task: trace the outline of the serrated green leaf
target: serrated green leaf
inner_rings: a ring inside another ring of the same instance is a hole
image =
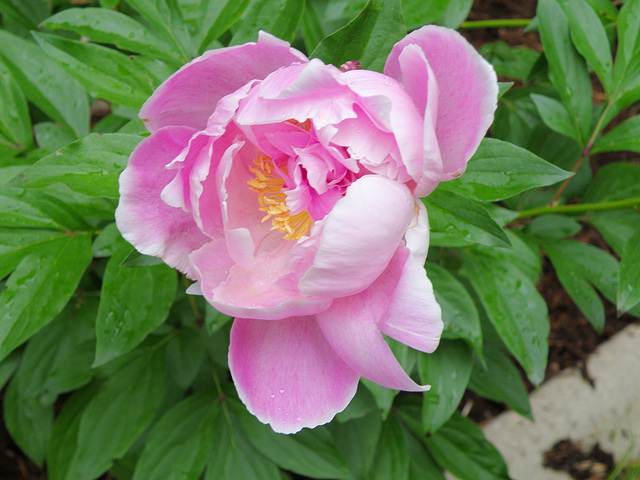
[[[426,266],[428,277],[432,282],[436,299],[442,310],[442,317],[444,324],[443,338],[465,340],[474,350],[478,355],[482,356],[482,332],[478,313],[472,298],[465,287],[448,271],[438,265],[427,262]]]
[[[151,351],[141,351],[132,360],[131,358],[106,381],[88,403],[81,415],[78,427],[77,444],[67,470],[66,479],[85,478],[96,478],[106,471],[112,463],[113,459],[123,456],[131,447],[135,441],[151,422],[162,400],[166,380],[164,354],[162,348]]]
[[[202,54],[211,43],[218,38],[229,28],[236,23],[249,4],[249,0],[224,0],[226,1],[206,2],[201,3],[206,6],[206,10],[203,16],[202,25],[206,26],[206,30],[202,32],[201,37],[197,51],[198,55]]]
[[[173,61],[177,60],[175,54],[167,43],[159,38],[138,22],[129,16],[119,12],[103,8],[72,8],[61,11],[44,21],[41,25],[50,30],[70,30],[95,42],[112,44],[123,50],[129,51]]]
[[[467,387],[472,369],[472,351],[466,343],[458,340],[442,340],[435,352],[431,354],[421,354],[419,364],[420,377],[423,383],[431,385],[431,389],[423,394],[422,423],[425,433],[430,434],[434,433],[447,422],[458,406]]]
[[[239,27],[233,36],[229,45],[237,45],[252,41],[257,41],[258,30],[263,30],[277,37],[288,41],[292,41],[300,23],[305,6],[305,0],[252,0],[239,23]]]
[[[537,10],[538,25],[545,55],[549,64],[549,77],[559,93],[570,114],[576,138],[580,138],[582,145],[586,144],[590,129],[592,116],[591,83],[585,62],[573,46],[570,33],[569,22],[557,0],[539,0]]]
[[[609,131],[606,135],[600,138],[595,143],[591,153],[596,153],[618,151],[627,151],[640,152],[640,116],[634,116],[629,118]]]
[[[51,321],[63,308],[79,283],[80,279],[91,259],[90,236],[84,233],[70,234],[61,233],[50,237],[22,259],[6,283],[7,288],[0,293],[0,355],[0,359],[5,357],[14,349]]]
[[[436,190],[422,200],[426,207],[429,217],[431,232],[431,237],[430,241],[432,245],[453,246],[465,246],[471,244],[478,244],[505,247],[510,245],[507,236],[501,227],[497,224],[483,207],[474,201],[461,196],[449,191]]]
[[[0,104],[0,144],[7,146],[18,151],[22,151],[30,149],[34,147],[31,123],[27,102],[18,83],[13,76],[8,68],[0,61],[0,96],[3,100]]]
[[[103,98],[111,103],[123,105],[135,109],[139,109],[153,91],[150,79],[133,62],[128,56],[113,49],[90,43],[67,39],[54,35],[35,32],[33,35],[43,50],[65,68],[68,74],[76,79],[93,96]]]
[[[537,384],[542,382],[547,361],[547,338],[550,329],[546,304],[538,292],[533,281],[511,262],[478,252],[461,252],[463,256],[463,268],[461,272],[473,286],[490,321],[509,350],[518,360],[525,370],[532,383]]]
[[[461,480],[510,480],[506,463],[494,446],[486,440],[480,428],[472,421],[456,413],[447,424],[440,429],[436,434],[426,440],[430,452],[440,465]]]
[[[127,245],[110,258],[105,271],[101,292],[101,300],[96,321],[96,353],[94,366],[101,365],[114,358],[128,352],[139,344],[150,333],[166,319],[174,297],[177,285],[176,272],[165,265],[127,269],[120,266],[121,260],[130,252]]]
[[[216,433],[220,426],[226,419],[222,415],[220,403],[215,394],[202,393],[188,397],[169,410],[154,426],[145,442],[145,446],[136,467],[132,480],[171,480],[198,479],[204,470],[210,450],[218,440]]]
[[[573,138],[580,142],[581,140],[574,128],[572,120],[565,106],[560,102],[548,96],[536,94],[531,94],[531,98],[534,103],[543,122],[552,130],[568,137]]]
[[[0,59],[8,67],[27,98],[53,119],[61,122],[69,126],[77,137],[87,135],[89,126],[89,106],[87,96],[81,86],[39,48],[31,42],[24,40],[5,31],[0,30],[0,44],[4,45],[0,52]]]
[[[469,388],[484,397],[497,402],[504,402],[512,409],[526,418],[533,420],[528,394],[518,370],[509,358],[501,350],[487,343],[484,347],[484,357],[486,361],[486,368],[478,363],[474,363],[469,383]]]
[[[389,479],[408,480],[409,472],[409,456],[405,446],[404,433],[400,424],[395,416],[389,416],[383,426],[370,471],[366,478],[373,480],[385,480]]]
[[[31,167],[22,172],[19,178],[14,179],[10,184],[26,188],[41,188],[58,182],[63,184],[75,192],[92,197],[99,197],[118,198],[118,177],[127,164],[129,156],[142,137],[135,135],[116,133],[118,134],[91,134],[41,159]]]
[[[353,476],[349,471],[336,445],[333,441],[326,427],[317,427],[312,430],[304,429],[295,435],[283,435],[275,433],[270,427],[261,423],[241,406],[235,403],[228,402],[246,435],[257,450],[283,468],[297,473],[315,478],[338,478],[348,480],[354,480]]]
[[[617,307],[619,312],[625,312],[631,309],[640,302],[640,229],[637,229],[635,234],[629,238],[622,252],[620,263],[620,273],[617,297]]]
[[[586,60],[593,69],[607,92],[611,93],[612,83],[613,61],[609,41],[604,27],[599,17],[589,3],[582,0],[560,0],[563,10],[568,19],[574,46]]]
[[[485,138],[481,143],[478,149],[468,164],[466,172],[458,178],[443,185],[446,189],[455,189],[455,192],[475,200],[484,201],[497,201],[513,196],[529,189],[551,185],[570,177],[573,173],[565,171],[546,161],[527,150],[507,142],[495,139]],[[430,195],[427,200],[431,199]]]
[[[406,30],[403,24],[402,11],[400,0],[370,0],[365,8],[357,17],[344,27],[323,39],[310,55],[321,59],[326,63],[339,66],[348,61],[359,61],[363,68],[378,71],[382,71],[387,57],[394,44],[406,35]]]

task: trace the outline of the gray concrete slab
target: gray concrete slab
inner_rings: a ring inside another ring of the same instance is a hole
[[[629,326],[598,348],[587,361],[587,369],[594,382],[593,388],[577,370],[569,369],[547,382],[530,396],[535,423],[531,422],[510,411],[502,414],[483,427],[486,437],[501,451],[509,466],[510,473],[514,480],[571,480],[568,475],[542,467],[543,453],[551,448],[557,441],[568,438],[590,449],[597,442],[603,450],[613,453],[617,461],[629,454],[640,456],[640,325]]]

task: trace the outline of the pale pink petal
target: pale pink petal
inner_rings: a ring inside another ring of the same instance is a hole
[[[427,89],[427,79],[424,75],[425,69],[422,59],[415,55],[403,62],[398,59],[404,49],[411,45],[417,45],[423,52],[436,80],[439,91],[437,105],[436,132],[443,163],[443,180],[454,178],[464,172],[467,162],[475,151],[492,122],[497,103],[498,88],[496,75],[493,69],[467,41],[456,31],[442,27],[430,25],[412,32],[394,46],[385,66],[385,73],[408,85],[408,92],[413,93],[417,104],[425,104],[417,86],[421,80]]]
[[[313,265],[302,278],[299,283],[300,292],[305,295],[334,298],[352,295],[365,289],[383,272],[394,254],[414,216],[414,199],[407,186],[379,176],[368,175],[358,179],[348,188],[345,196],[336,203],[333,209],[325,218],[324,226],[321,233],[322,239],[314,259]]]
[[[328,422],[348,405],[356,392],[359,376],[338,357],[325,340],[313,317],[294,317],[270,322],[237,318],[233,322],[229,355],[229,366],[239,396],[249,411],[262,422],[270,424],[274,431],[281,433],[294,433],[305,427],[311,428]]]
[[[224,272],[224,281],[220,281],[218,270],[210,279],[207,275],[211,263],[217,265],[215,254],[206,249],[202,249],[192,255],[191,259],[198,272],[198,278],[204,296],[215,308],[228,315],[247,318],[270,320],[277,320],[293,316],[311,315],[330,307],[332,300],[327,298],[305,297],[296,292],[279,288],[278,282],[288,271],[285,266],[287,258],[287,251],[291,246],[283,243],[280,250],[257,256],[251,268],[244,268],[237,264],[230,265]]]
[[[418,385],[404,372],[381,333],[377,323],[388,308],[390,301],[389,292],[394,291],[397,282],[402,273],[402,269],[408,256],[408,250],[402,246],[398,250],[385,272],[366,290],[358,294],[343,298],[336,299],[330,309],[315,315],[327,341],[345,363],[360,375],[388,388],[409,391],[425,391],[430,387]]]
[[[261,31],[257,43],[252,43],[209,51],[184,66],[163,83],[142,107],[140,117],[146,124],[149,131],[154,132],[163,126],[172,125],[180,125],[189,126],[200,130],[204,129],[219,100],[254,79],[263,79],[272,72],[282,67],[297,63],[308,61],[303,54],[291,48],[289,44]]]
[[[141,253],[159,257],[167,264],[193,277],[195,273],[188,262],[188,254],[210,241],[198,228],[190,214],[179,208],[169,206],[161,198],[161,193],[176,175],[177,171],[165,168],[184,148],[196,131],[187,127],[167,127],[142,140],[131,155],[128,165],[120,177],[120,200],[116,212],[116,223],[123,237]]]

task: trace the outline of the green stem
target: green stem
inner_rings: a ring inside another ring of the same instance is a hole
[[[531,23],[532,19],[493,19],[487,20],[466,21],[461,24],[459,28],[463,29],[497,28],[508,27],[514,28],[525,27]]]
[[[515,220],[537,216],[545,214],[560,213],[568,213],[575,214],[586,213],[592,211],[602,211],[629,208],[636,208],[640,207],[640,198],[632,198],[630,199],[597,203],[590,203],[552,206],[545,206],[521,211]]]

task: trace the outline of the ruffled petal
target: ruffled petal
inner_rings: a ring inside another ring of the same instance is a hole
[[[165,81],[144,104],[140,112],[140,117],[146,124],[149,131],[154,132],[163,126],[172,125],[188,126],[201,130],[207,126],[207,120],[214,110],[219,100],[254,79],[262,79],[279,68],[293,64],[308,61],[302,53],[290,47],[288,43],[261,31],[257,43],[252,43],[209,51],[184,66]]]
[[[128,166],[120,176],[120,201],[115,213],[117,226],[124,238],[141,253],[159,257],[167,264],[194,278],[195,273],[189,264],[188,255],[210,241],[198,228],[190,213],[185,212],[182,208],[169,206],[161,198],[161,192],[174,178],[178,171],[165,168],[173,159],[179,155],[196,132],[189,127],[167,127],[142,140],[131,155]]]
[[[322,239],[312,265],[299,282],[299,290],[304,295],[334,298],[352,295],[365,289],[383,272],[394,254],[414,216],[414,199],[407,186],[379,176],[367,175],[359,179],[348,188],[345,196],[336,203],[333,209],[325,218],[324,226],[320,234]]]
[[[402,273],[402,269],[409,253],[405,247],[400,247],[386,271],[367,289],[359,294],[337,299],[329,309],[316,315],[321,330],[331,346],[345,363],[360,375],[388,388],[409,391],[426,391],[430,387],[418,385],[404,372],[378,328],[377,322],[388,308],[390,301],[389,292],[394,290],[396,284]]]
[[[237,318],[233,322],[229,355],[229,366],[239,396],[249,411],[262,422],[270,424],[274,431],[281,433],[294,433],[305,427],[311,428],[328,422],[348,405],[356,392],[359,376],[338,357],[326,341],[313,317],[293,317],[270,322]]]
[[[463,173],[469,159],[475,151],[492,122],[497,103],[498,86],[495,71],[467,41],[456,31],[442,27],[430,25],[412,32],[394,46],[385,65],[385,73],[408,85],[407,90],[414,95],[417,105],[425,103],[415,85],[425,82],[425,67],[419,56],[413,55],[401,64],[399,58],[406,47],[413,45],[419,46],[436,78],[439,91],[437,104],[436,133],[443,162],[443,176],[441,180],[448,180],[456,177]]]

